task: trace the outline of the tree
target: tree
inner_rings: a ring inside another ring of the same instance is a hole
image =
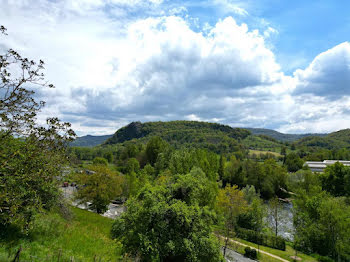
[[[147,144],[146,149],[146,155],[148,160],[151,165],[153,165],[156,163],[158,155],[159,154],[165,151],[168,146],[168,144],[162,138],[155,136],[157,137],[152,137]]]
[[[128,159],[126,166],[126,173],[130,174],[131,173],[133,172],[138,173],[140,169],[140,165],[138,160],[135,158],[132,158]]]
[[[225,226],[225,237],[224,256],[226,255],[226,251],[229,238],[234,231],[237,222],[237,218],[238,218],[240,214],[244,213],[247,208],[247,202],[245,201],[243,192],[239,190],[237,186],[226,186],[225,188],[220,190],[218,196],[218,204],[219,210],[223,218]]]
[[[62,123],[56,118],[49,118],[46,125],[37,125],[36,116],[38,112],[44,105],[44,101],[37,101],[34,96],[35,92],[29,88],[33,86],[54,88],[45,81],[43,72],[45,63],[41,60],[37,63],[22,56],[12,49],[0,56],[0,159],[0,227],[7,227],[11,225],[15,225],[21,228],[27,228],[37,212],[49,209],[58,203],[60,198],[60,192],[58,188],[59,179],[62,175],[62,171],[67,161],[67,145],[75,136],[68,123]],[[6,29],[0,25],[0,33],[6,36]]]
[[[279,201],[280,200],[276,197],[275,197],[269,201],[268,208],[269,217],[273,228],[274,233],[277,238],[279,230],[280,227],[283,223],[284,219],[282,211],[283,211],[283,207]]]
[[[77,181],[80,186],[76,194],[76,198],[81,203],[91,202],[90,208],[100,214],[105,212],[108,208],[109,203],[114,199],[122,194],[122,189],[123,179],[121,176],[114,173],[105,165],[96,165],[88,168],[92,171],[92,174],[87,174],[83,173],[78,176]]]
[[[343,198],[338,198],[332,197],[324,191],[322,191],[318,188],[314,188],[311,192],[307,193],[302,191],[298,192],[297,197],[293,203],[294,211],[294,225],[297,236],[298,246],[300,249],[308,253],[317,253],[323,256],[327,256],[331,257],[335,260],[342,261],[349,261],[350,257],[350,241],[349,237],[350,233],[350,207]]]
[[[225,170],[225,163],[226,161],[224,156],[222,155],[220,155],[219,165],[218,176],[219,174],[219,179],[222,180],[224,176]]]
[[[293,152],[294,153],[291,153],[286,156],[285,163],[286,166],[288,171],[291,172],[295,172],[299,170],[303,167],[303,162],[300,158],[298,154]]]
[[[350,167],[345,166],[338,162],[337,162],[333,165],[329,166],[326,168],[324,173],[320,175],[321,182],[322,184],[322,188],[330,193],[335,196],[350,196]]]
[[[196,182],[196,177],[183,195],[179,196],[176,189],[182,187],[182,181],[189,179],[189,176],[183,179],[181,175],[177,177],[178,184],[163,185],[155,186],[147,185],[141,189],[140,193],[134,198],[129,199],[127,203],[127,211],[117,218],[112,228],[112,236],[121,240],[125,252],[142,261],[223,261],[219,244],[211,232],[211,226],[216,218],[215,213],[207,206],[200,206],[195,199],[197,194],[193,195],[190,193],[201,185]]]

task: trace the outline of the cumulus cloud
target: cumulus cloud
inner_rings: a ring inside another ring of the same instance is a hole
[[[297,70],[294,75],[298,82],[295,92],[296,94],[307,93],[325,97],[332,100],[340,98],[340,97],[349,95],[350,87],[350,42],[345,42],[334,47],[318,55],[305,70]]]
[[[120,0],[26,1],[13,2],[1,0],[0,16],[9,30],[9,36],[0,42],[1,49],[11,47],[28,57],[45,60],[47,79],[58,87],[53,90],[38,90],[37,97],[48,102],[40,117],[56,115],[66,121],[71,121],[75,130],[80,134],[108,134],[131,121],[162,121],[180,119],[199,120],[224,123],[233,126],[267,127],[289,132],[331,131],[350,124],[350,118],[346,117],[350,102],[348,95],[350,44],[344,43],[317,56],[307,68],[297,70],[293,76],[286,76],[276,61],[274,53],[265,40],[278,32],[272,28],[261,31],[248,28],[246,24],[240,24],[230,16],[199,28],[193,26],[194,19],[185,14],[189,11],[184,7],[171,5],[168,10],[161,0],[133,1]],[[231,6],[236,13],[247,14],[244,8],[236,1],[215,1],[216,6]]]

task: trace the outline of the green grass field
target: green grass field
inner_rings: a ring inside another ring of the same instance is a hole
[[[28,236],[16,237],[10,235],[8,239],[0,241],[0,262],[12,261],[17,251],[22,248],[20,255],[20,261],[102,261],[120,261],[121,245],[110,238],[110,231],[113,220],[106,218],[94,213],[76,208],[71,208],[73,216],[71,220],[66,220],[56,213],[43,214],[37,218]]]

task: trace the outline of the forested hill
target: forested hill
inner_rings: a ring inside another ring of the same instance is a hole
[[[159,136],[176,148],[183,146],[189,147],[206,148],[212,151],[223,152],[238,151],[241,147],[240,141],[248,137],[251,133],[245,129],[237,128],[233,128],[229,126],[215,123],[200,122],[194,121],[171,121],[169,122],[148,122],[144,123],[138,122],[133,122],[126,126],[120,129],[110,138],[104,143],[105,145],[118,144],[134,139],[138,139],[138,141],[147,141],[154,136]]]
[[[312,136],[303,138],[297,141],[296,140],[296,145],[300,147],[318,148],[329,149],[333,149],[350,148],[350,129],[343,129],[345,130],[340,130],[329,134],[323,137]]]
[[[315,137],[322,137],[328,135],[326,134],[310,134],[312,133],[304,134],[289,134],[281,133],[277,131],[269,129],[259,128],[244,128],[250,131],[253,135],[263,135],[271,137],[279,141],[288,142],[292,142],[303,138],[306,137],[314,136]]]
[[[70,144],[71,146],[80,147],[91,147],[99,145],[103,143],[108,139],[112,137],[112,135],[97,136],[87,135],[86,136],[78,137]]]

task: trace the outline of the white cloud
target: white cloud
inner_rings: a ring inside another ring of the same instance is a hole
[[[350,122],[347,109],[350,105],[348,96],[349,80],[350,43],[344,43],[321,54],[304,70],[297,70],[293,77],[285,76],[275,59],[275,55],[266,43],[266,38],[278,33],[271,27],[262,32],[249,29],[246,24],[238,24],[234,18],[228,17],[212,25],[206,24],[201,28],[193,29],[192,19],[176,16],[187,12],[184,8],[169,9],[172,15],[130,17],[129,10],[141,12],[146,7],[162,6],[162,1],[88,0],[61,1],[57,2],[44,0],[11,2],[0,0],[0,15],[10,34],[1,45],[14,48],[30,58],[43,59],[46,63],[47,79],[58,87],[54,90],[40,90],[38,96],[48,102],[41,116],[56,115],[67,121],[71,121],[78,134],[102,134],[111,133],[128,122],[139,120],[143,121],[185,119],[219,122],[239,126],[266,127],[288,132],[318,132],[331,131],[348,126]],[[238,1],[217,1],[216,5],[240,8],[244,8]],[[247,14],[237,9],[236,13]]]
[[[294,75],[298,82],[295,92],[298,93],[309,93],[314,95],[327,97],[332,100],[340,97],[349,95],[350,87],[350,42],[344,42],[318,55],[305,70],[297,70]]]
[[[227,14],[233,13],[236,14],[243,16],[249,15],[246,9],[242,7],[243,5],[242,1],[232,0],[214,0],[213,3],[218,6],[219,6],[222,13]]]

